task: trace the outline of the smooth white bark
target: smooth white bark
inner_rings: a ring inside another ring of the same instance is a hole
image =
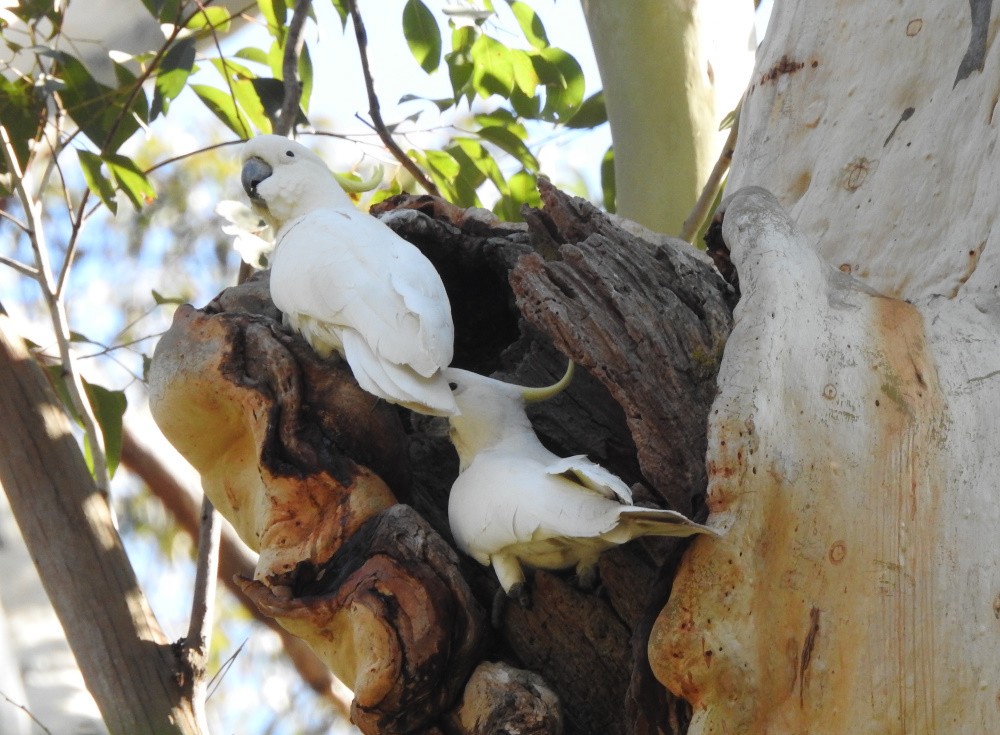
[[[614,146],[618,213],[659,232],[677,236],[717,159],[727,133],[718,131],[721,120],[736,107],[745,85],[755,49],[752,1],[724,0],[581,0],[603,84]]]
[[[788,3],[777,6],[748,94],[729,189],[758,183],[778,196],[750,188],[734,195],[723,229],[744,290],[721,369],[708,449],[710,522],[727,533],[720,544],[698,539],[686,559],[650,642],[654,668],[664,683],[693,702],[692,733],[980,733],[996,731],[1000,712],[1000,551],[1000,506],[996,500],[1000,439],[994,427],[1000,400],[1000,262],[992,230],[1000,192],[995,146],[1000,47],[988,44],[989,5]]]

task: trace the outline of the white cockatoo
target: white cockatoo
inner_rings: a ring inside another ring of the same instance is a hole
[[[562,569],[575,566],[580,578],[592,578],[599,555],[608,548],[645,535],[686,537],[697,533],[715,534],[712,530],[674,511],[633,506],[632,491],[621,479],[582,455],[560,458],[541,445],[524,410],[526,402],[549,398],[564,388],[572,377],[572,362],[564,378],[548,388],[526,388],[451,367],[445,371],[461,413],[449,418],[450,436],[459,456],[460,473],[449,494],[449,522],[456,546],[485,566],[492,565],[505,593],[525,604],[529,602],[522,565],[545,569]]]
[[[438,272],[422,253],[373,216],[358,210],[323,161],[306,147],[280,136],[261,134],[243,145],[241,181],[255,211],[274,229],[276,246],[271,256],[270,288],[272,299],[289,324],[300,333],[322,357],[336,351],[344,357],[361,387],[372,394],[427,415],[450,416],[458,409],[441,370],[452,362],[454,329],[449,300]]]

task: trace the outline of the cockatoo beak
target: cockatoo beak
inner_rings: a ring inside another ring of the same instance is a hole
[[[255,156],[248,159],[244,165],[241,174],[241,179],[242,185],[248,196],[253,200],[259,199],[259,195],[257,189],[258,185],[272,175],[273,171],[272,167],[259,157]]]

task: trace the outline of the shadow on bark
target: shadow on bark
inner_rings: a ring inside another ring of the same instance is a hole
[[[287,334],[267,296],[266,275],[253,281],[223,293],[204,310],[181,309],[157,350],[150,378],[153,412],[167,436],[201,473],[207,494],[261,557],[254,578],[240,583],[261,609],[307,641],[356,695],[352,716],[365,733],[440,732],[676,733],[686,728],[686,711],[653,678],[645,657],[649,628],[665,601],[683,542],[668,539],[642,540],[603,554],[598,592],[581,592],[567,575],[538,572],[531,577],[534,605],[528,610],[508,604],[501,629],[491,632],[483,620],[498,585],[492,571],[456,554],[450,545],[446,497],[459,468],[439,422],[377,401],[360,390],[339,358],[320,361],[298,336]],[[704,516],[706,426],[722,349],[730,329],[732,292],[708,261],[686,245],[619,221],[541,181],[543,209],[525,211],[526,224],[501,223],[486,211],[459,209],[433,197],[401,195],[378,205],[373,213],[430,257],[446,283],[456,324],[455,365],[526,385],[550,384],[562,375],[568,357],[583,368],[565,394],[532,408],[530,415],[542,441],[561,456],[585,453],[635,486],[636,501]]]

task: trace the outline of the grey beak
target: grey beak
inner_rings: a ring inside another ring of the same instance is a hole
[[[260,198],[257,189],[258,185],[272,175],[273,171],[272,167],[260,158],[255,156],[248,159],[244,165],[241,174],[241,181],[244,189],[250,198],[255,200]]]

